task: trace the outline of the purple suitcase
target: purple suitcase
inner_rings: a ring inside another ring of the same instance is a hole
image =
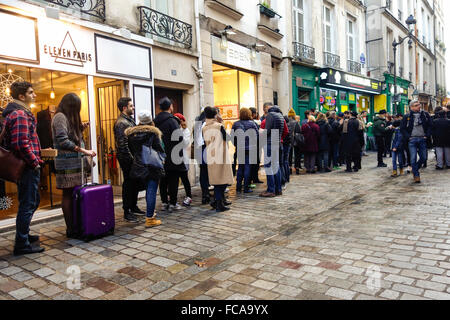
[[[74,199],[74,215],[73,220],[74,229],[78,234],[80,239],[86,241],[86,242],[106,236],[114,233],[115,225],[114,205],[113,196],[113,190],[111,185],[100,185],[93,184],[89,185],[85,185],[75,188],[73,193]]]

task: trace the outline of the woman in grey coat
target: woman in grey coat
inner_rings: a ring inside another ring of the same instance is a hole
[[[76,186],[80,186],[82,182],[81,162],[84,158],[84,168],[87,170],[88,162],[83,155],[90,157],[96,157],[95,151],[85,149],[82,133],[88,126],[82,124],[80,115],[81,107],[81,100],[75,93],[69,93],[62,98],[52,122],[52,132],[54,148],[58,150],[58,155],[55,160],[56,178],[56,187],[63,190],[62,208],[67,228],[67,237],[72,238],[76,237],[76,231],[73,227],[73,191]]]

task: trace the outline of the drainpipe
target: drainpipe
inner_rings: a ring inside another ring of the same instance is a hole
[[[203,67],[203,63],[201,45],[201,37],[199,15],[199,0],[194,0],[195,19],[196,31],[197,48],[198,54],[198,68],[196,71],[197,76],[199,80],[199,94],[200,98],[199,115],[204,105],[204,90]]]

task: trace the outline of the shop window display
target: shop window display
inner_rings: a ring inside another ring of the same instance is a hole
[[[336,111],[338,92],[335,90],[334,90],[322,88],[320,90],[320,97],[321,111],[324,112],[332,111]]]
[[[89,121],[87,89],[87,80],[86,76],[74,74],[13,65],[0,64],[0,70],[4,70],[18,78],[31,82],[37,95],[36,101],[32,106],[32,112],[36,118],[37,124],[37,133],[39,137],[42,149],[53,148],[51,129],[51,122],[60,101],[65,94],[72,92],[77,94],[80,98],[82,102],[81,118],[84,123]],[[61,204],[62,191],[55,189],[56,179],[53,161],[48,158],[41,172],[40,191],[41,200],[39,209],[50,209]],[[15,218],[18,209],[17,188],[15,184],[7,182],[0,182],[0,198],[8,199],[8,205],[1,206],[0,211],[0,219]],[[89,145],[90,137],[89,129],[84,132],[84,139]],[[8,102],[2,100],[0,108],[5,108]]]
[[[230,130],[234,122],[239,119],[239,113],[241,108],[257,108],[257,100],[256,75],[242,71],[215,64],[214,63],[213,68],[214,98],[214,103],[215,107],[219,108],[221,114],[223,118],[226,129]]]

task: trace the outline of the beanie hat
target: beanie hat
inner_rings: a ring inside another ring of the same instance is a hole
[[[175,115],[174,113],[174,116],[183,121],[186,121],[185,117],[180,113],[176,113]]]
[[[296,115],[296,114],[293,108],[291,108],[288,113],[288,117],[295,117]]]
[[[139,121],[140,124],[147,125],[152,123],[152,119],[151,114],[149,111],[142,111],[139,115],[138,117]]]
[[[381,110],[379,113],[380,115],[387,114],[387,111],[385,110]]]

